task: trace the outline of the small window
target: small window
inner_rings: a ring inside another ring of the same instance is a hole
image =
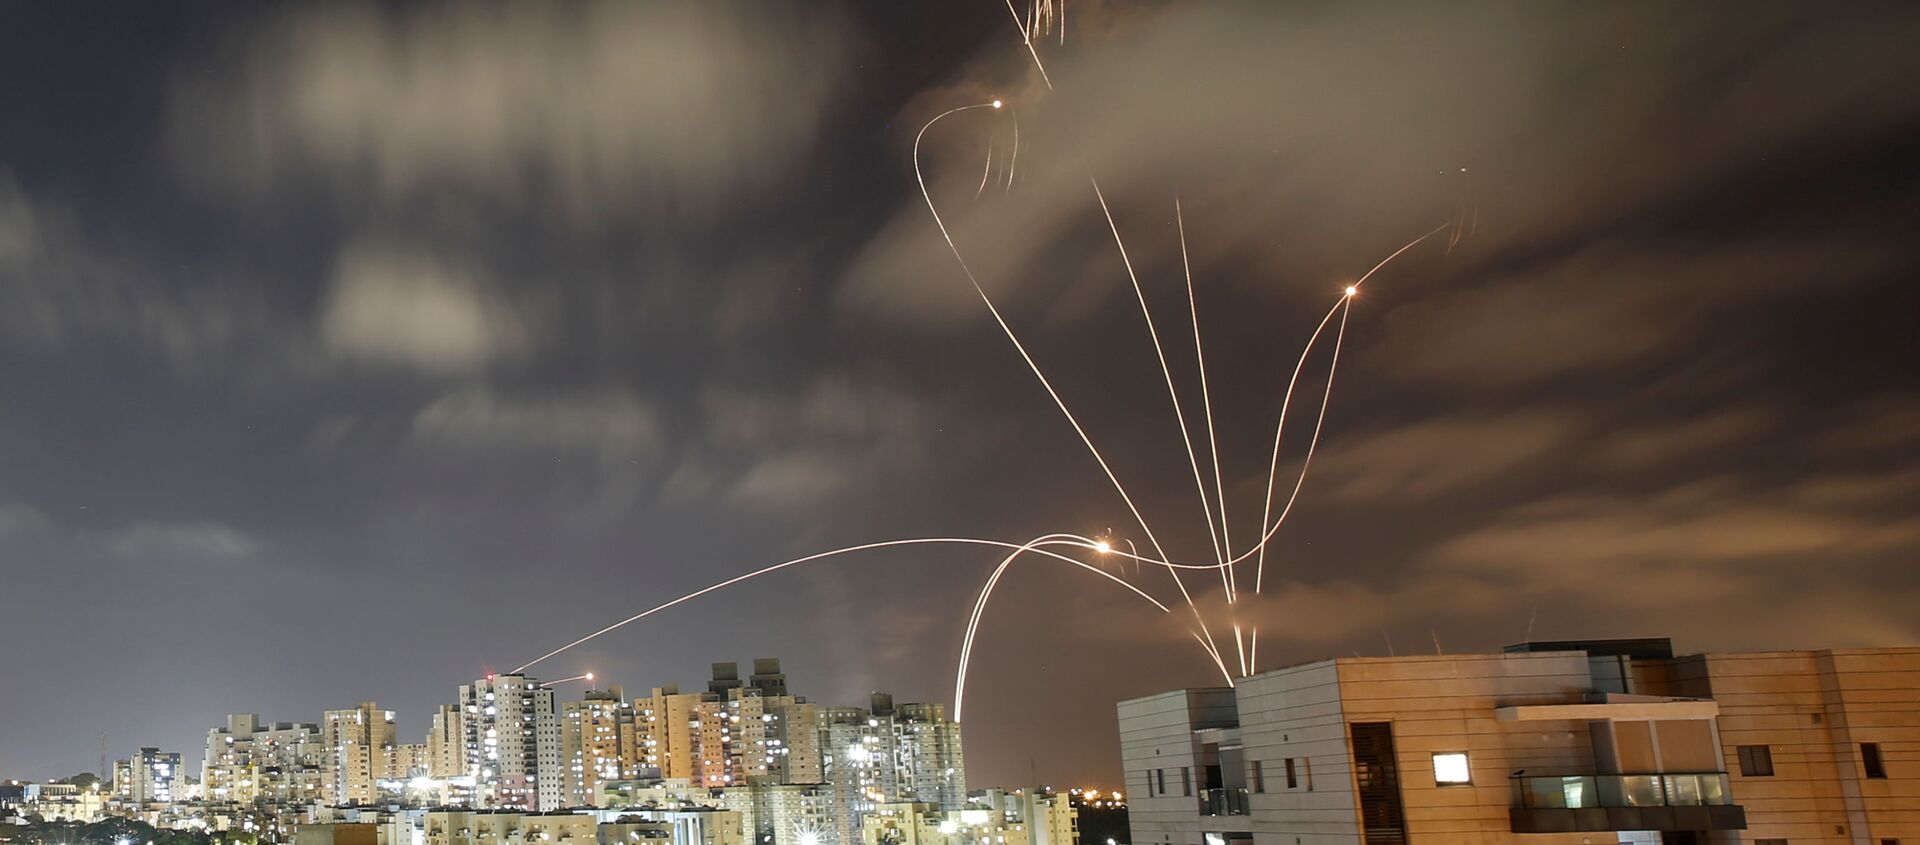
[[[1754,845],[1788,845],[1788,840],[1784,838],[1763,838],[1754,840]]]
[[[1166,795],[1165,769],[1155,769],[1153,781],[1150,785],[1156,787],[1149,792],[1156,795]]]
[[[1883,779],[1887,777],[1882,760],[1878,743],[1860,743],[1862,763],[1866,777],[1872,779]]]
[[[1310,758],[1302,757],[1298,761],[1299,780],[1304,790],[1312,791],[1312,783],[1310,765]]]
[[[1437,785],[1466,785],[1471,783],[1468,755],[1464,752],[1441,752],[1432,754],[1434,778]]]
[[[1192,796],[1192,788],[1191,771],[1189,767],[1181,767],[1180,769],[1182,796]]]
[[[1285,758],[1286,787],[1290,790],[1298,788],[1298,783],[1295,762],[1295,758]]]
[[[1256,760],[1251,763],[1251,778],[1254,793],[1265,793],[1262,763]]]
[[[1770,747],[1763,745],[1745,745],[1736,747],[1741,775],[1751,777],[1769,777],[1775,774],[1771,758]]]

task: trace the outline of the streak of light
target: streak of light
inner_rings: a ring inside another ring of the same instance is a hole
[[[1197,457],[1164,351],[1157,334],[1148,305],[1113,217],[1096,180],[1091,181],[1139,303],[1165,381],[1206,519],[1216,561],[1224,561],[1220,541]],[[1228,602],[1232,604],[1234,593],[1226,568],[1222,567],[1220,574]]]
[[[1166,359],[1141,288],[1111,214],[1096,180],[1090,179],[1121,256],[1137,298],[1155,350],[1157,359],[1165,377],[1170,396],[1207,521],[1217,561],[1221,558],[1218,538],[1215,534],[1212,515],[1189,433]],[[1194,604],[1194,616],[1206,640],[1209,652],[1217,663],[1222,663],[1219,650],[1198,608]],[[1229,604],[1233,602],[1233,592],[1224,565],[1220,573]],[[1168,557],[1149,529],[1147,538],[1154,543],[1156,553],[1164,560]],[[1173,574],[1182,594],[1193,604],[1184,583],[1176,570]]]
[[[1014,181],[1019,149],[1019,127],[1017,110],[1009,108],[1009,115],[1012,121],[1012,149],[1007,161],[1006,178],[1006,190],[1010,191]]]
[[[983,192],[992,171],[993,155],[993,136],[989,135],[985,165],[983,169],[983,173],[979,184],[976,190],[975,199],[977,200]]]
[[[593,679],[593,673],[585,673],[580,675],[543,682],[538,685],[539,688],[550,688],[560,684],[583,680],[591,682]]]
[[[1300,472],[1286,504],[1275,524],[1275,531],[1291,511],[1302,487],[1323,429],[1326,413],[1330,400],[1335,375],[1353,298],[1349,296],[1341,299],[1341,322],[1337,333],[1325,388],[1318,416]],[[1257,574],[1256,593],[1259,579]]]
[[[1222,560],[1232,554],[1224,492],[1223,478],[1218,449],[1206,369],[1197,313],[1197,305],[1184,230],[1183,214],[1180,200],[1176,196],[1176,220],[1178,228],[1184,276],[1186,281],[1204,411],[1207,427],[1210,456],[1215,478],[1215,503],[1220,524],[1220,543],[1223,550]],[[1237,577],[1230,567],[1227,572],[1237,590]]]
[[[1022,544],[976,538],[910,538],[861,544],[813,554],[772,565],[724,580],[635,614],[551,651],[520,666],[510,674],[522,672],[537,664],[612,631],[688,601],[762,575],[807,562],[849,553],[882,548],[937,544],[975,545],[1014,549],[1020,548]],[[1100,575],[1123,586],[1164,611],[1170,611],[1165,605],[1126,581],[1100,568],[1065,555],[1040,549],[1031,549],[1033,553],[1059,559]]]
[[[1381,260],[1358,279],[1343,290],[1344,296],[1325,316],[1309,340],[1290,380],[1276,428],[1275,443],[1271,460],[1266,505],[1262,519],[1263,534],[1257,547],[1259,558],[1256,567],[1256,593],[1260,592],[1263,582],[1265,550],[1268,542],[1278,531],[1293,503],[1291,498],[1279,518],[1269,526],[1278,455],[1289,404],[1305,359],[1335,311],[1350,303],[1362,285],[1381,269],[1404,253],[1446,228],[1447,224],[1443,224],[1410,241]],[[1304,478],[1313,451],[1310,444],[1307,461],[1303,463],[1294,491],[1296,497]],[[1338,342],[1336,342],[1336,357],[1329,369],[1328,391],[1330,395],[1333,364],[1337,365]],[[1324,397],[1319,414],[1323,420],[1327,401]],[[1314,439],[1317,444],[1319,430],[1317,426]],[[1342,321],[1343,331],[1346,320],[1344,315]]]
[[[996,567],[988,578],[977,599],[966,628],[957,668],[954,705],[954,720],[959,723],[963,711],[965,688],[970,659],[979,624],[995,586],[1010,566],[1019,556],[1040,546],[1058,544],[1084,546],[1076,535],[1055,533],[1041,536],[1010,552]],[[1102,544],[1096,541],[1093,548],[1098,552]]]
[[[918,157],[919,148],[926,132],[941,119],[961,111],[986,107],[998,108],[1001,103],[997,100],[987,103],[955,107],[934,117],[917,132],[912,151],[912,158],[917,184],[930,213],[956,261],[992,316],[1091,453],[1142,529],[1160,560],[1167,561],[1169,557],[1132,499],[1098,449],[996,307],[961,254],[931,198]],[[1219,663],[1217,647],[1212,647],[1212,638],[1204,619],[1176,570],[1171,572],[1196,621],[1210,646],[1209,651]]]
[[[1251,632],[1251,645],[1249,663],[1251,671],[1250,674],[1258,674],[1257,654],[1258,630],[1256,625]]]
[[[1039,72],[1044,83],[1051,92],[1054,87],[1041,61],[1023,22],[1012,4],[1012,0],[1005,0],[1007,9],[1021,32],[1023,43],[1026,47],[1036,68]]]

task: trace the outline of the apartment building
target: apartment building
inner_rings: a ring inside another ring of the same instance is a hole
[[[1833,650],[1675,656],[1665,639],[1528,643],[1499,654],[1333,659],[1247,677],[1235,687],[1182,690],[1122,702],[1117,709],[1135,845],[1184,845],[1449,842],[1472,843],[1855,843],[1920,842],[1920,649]]]

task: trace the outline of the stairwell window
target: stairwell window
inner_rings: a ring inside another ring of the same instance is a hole
[[[1296,767],[1294,758],[1285,758],[1285,771],[1287,788],[1291,790],[1298,788],[1298,781]]]
[[[1736,747],[1741,775],[1751,777],[1769,777],[1775,774],[1771,758],[1770,747],[1763,745],[1745,745]]]
[[[1860,748],[1863,767],[1866,777],[1872,779],[1883,779],[1887,778],[1878,743],[1861,743]]]
[[[1254,793],[1265,793],[1264,782],[1263,769],[1261,761],[1255,761],[1251,762],[1251,780]]]

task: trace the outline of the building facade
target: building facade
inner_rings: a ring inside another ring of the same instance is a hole
[[[378,795],[378,782],[384,772],[388,755],[396,740],[395,716],[392,711],[380,709],[375,702],[365,701],[350,709],[324,711],[321,726],[326,765],[322,768],[322,786],[329,803],[337,805],[371,804]]]
[[[475,802],[481,806],[510,809],[535,810],[556,810],[565,804],[565,781],[559,721],[555,708],[555,693],[532,678],[518,674],[491,675],[459,688],[459,701],[466,775],[474,780]]]
[[[1499,654],[1325,660],[1252,676],[1231,689],[1181,690],[1119,704],[1123,758],[1134,845],[1269,843],[1537,842],[1542,843],[1878,843],[1920,836],[1920,703],[1891,691],[1920,689],[1920,648],[1674,657],[1664,639],[1526,644]]]

